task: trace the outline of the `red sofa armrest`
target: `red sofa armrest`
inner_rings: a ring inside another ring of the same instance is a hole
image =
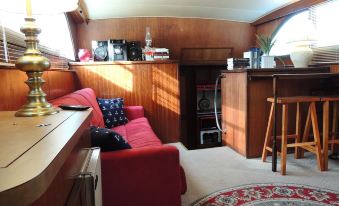
[[[102,177],[103,205],[107,206],[112,205],[137,206],[156,206],[160,205],[165,206],[177,206],[181,205],[181,179],[179,159],[179,153],[178,149],[172,146],[160,146],[158,147],[152,147],[138,148],[112,152],[101,153],[102,169]]]
[[[125,107],[125,109],[126,115],[129,121],[130,120],[131,120],[139,118],[144,117],[144,110],[143,106],[129,106]]]

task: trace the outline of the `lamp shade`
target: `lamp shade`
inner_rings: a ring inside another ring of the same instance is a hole
[[[31,4],[32,14],[47,14],[45,15],[57,14],[72,11],[78,8],[78,0],[30,0]],[[0,10],[16,13],[26,13],[27,10],[26,5],[26,1],[28,0],[0,0],[0,6],[1,4]]]
[[[301,31],[299,32],[295,32],[295,35],[294,33],[293,38],[289,43],[294,46],[297,45],[310,45],[316,43],[317,38],[315,28],[313,23],[309,18],[308,20],[304,22],[304,24],[299,27],[301,28],[297,28]]]

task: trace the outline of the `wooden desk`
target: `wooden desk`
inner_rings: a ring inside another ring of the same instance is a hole
[[[0,180],[0,205],[65,205],[74,182],[74,177],[79,174],[83,162],[86,157],[87,151],[83,148],[88,148],[90,144],[88,129],[90,119],[92,115],[92,109],[86,111],[79,112],[73,111],[63,111],[54,115],[39,117],[15,117],[13,112],[0,112]]]
[[[223,145],[229,146],[239,153],[248,158],[260,157],[264,143],[266,129],[270,106],[266,99],[273,96],[272,86],[273,82],[272,75],[277,74],[300,74],[323,73],[329,72],[329,67],[324,68],[272,69],[244,69],[225,71],[223,73],[224,77],[221,82],[222,94],[222,127],[228,131],[222,135]],[[302,81],[295,79],[281,80],[279,84],[279,96],[288,96],[309,95],[314,91],[323,87],[326,82],[320,79],[306,79]],[[289,123],[294,126],[295,119],[290,115]],[[292,108],[290,110],[291,114],[296,111]],[[280,117],[278,117],[278,125],[280,125]],[[276,131],[280,131],[279,126]],[[291,132],[295,128],[290,128]]]

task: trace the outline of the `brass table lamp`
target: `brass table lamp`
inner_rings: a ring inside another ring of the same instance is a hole
[[[58,113],[58,110],[46,101],[46,95],[42,89],[42,85],[46,82],[42,78],[43,72],[49,69],[51,65],[48,59],[42,55],[38,48],[38,34],[42,31],[36,26],[35,20],[32,16],[32,4],[31,0],[26,0],[26,10],[27,16],[25,19],[25,23],[21,30],[25,35],[26,49],[23,56],[17,59],[15,64],[16,68],[26,73],[29,79],[25,82],[29,88],[26,104],[22,106],[22,108],[15,113],[15,116],[26,117],[50,115]],[[47,14],[64,12],[74,10],[76,9],[78,0],[33,0],[33,11],[35,6],[38,14],[45,13]],[[15,12],[22,9],[22,0],[19,3],[18,0],[7,0],[5,4],[2,4],[10,11],[15,10]]]

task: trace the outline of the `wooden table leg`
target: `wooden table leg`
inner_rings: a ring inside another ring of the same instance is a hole
[[[299,143],[301,140],[301,121],[300,108],[300,104],[298,101],[297,105],[296,118],[296,138],[295,143]],[[295,159],[299,159],[301,156],[301,152],[299,151],[301,151],[299,147],[295,147]]]
[[[277,134],[277,103],[278,93],[277,89],[278,83],[278,78],[273,75],[273,92],[274,102],[274,106],[273,127],[273,134],[272,151],[272,171],[275,172],[277,171]]]
[[[332,131],[331,146],[331,151],[333,155],[334,152],[334,148],[335,150],[334,145],[335,139],[337,128],[337,103],[335,100],[333,103],[333,115],[332,119],[333,117],[332,124]]]
[[[272,103],[271,106],[269,117],[267,128],[266,132],[264,145],[262,155],[262,161],[265,162],[267,157],[267,151],[268,153],[267,147],[268,147],[270,143],[272,130],[273,126],[273,115],[274,107],[274,103]]]
[[[328,170],[328,147],[329,129],[329,101],[325,101],[323,104],[323,169],[324,171]]]
[[[282,132],[281,149],[281,173],[282,175],[286,175],[286,167],[287,149],[287,141],[288,123],[288,105],[286,104],[283,105],[282,116]]]
[[[322,172],[324,169],[323,165],[324,160],[323,156],[321,149],[321,142],[319,128],[318,124],[317,115],[316,111],[315,102],[312,102],[310,106],[311,110],[311,116],[313,132],[314,136],[314,140],[316,144],[315,145],[315,150],[317,158],[318,167]]]

